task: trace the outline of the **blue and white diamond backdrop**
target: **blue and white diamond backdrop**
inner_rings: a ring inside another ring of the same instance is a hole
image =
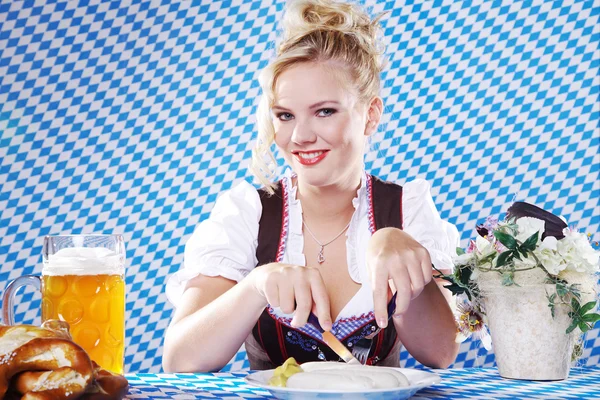
[[[128,261],[127,284],[127,372],[159,372],[163,338],[172,310],[164,295],[165,278],[181,266],[185,243],[199,222],[207,217],[218,195],[240,179],[248,179],[247,168],[254,131],[254,113],[258,94],[257,73],[271,57],[284,2],[258,1],[215,2],[201,1],[0,0],[0,286],[22,274],[40,273],[42,237],[48,234],[92,232],[125,234]],[[502,212],[514,199],[532,201],[595,233],[600,229],[599,78],[600,9],[590,1],[469,2],[463,1],[366,2],[371,12],[391,11],[383,20],[389,63],[383,78],[386,113],[379,137],[366,161],[373,174],[401,183],[418,176],[430,180],[441,216],[458,225],[465,246],[477,222]],[[455,367],[492,366],[494,357],[470,340],[463,345]],[[18,298],[17,321],[39,322],[39,295],[27,290]],[[583,361],[593,366],[600,363],[599,328],[588,333]],[[226,369],[249,366],[242,351]],[[403,353],[403,365],[414,366],[415,362]]]

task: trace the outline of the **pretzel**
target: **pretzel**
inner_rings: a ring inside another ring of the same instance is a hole
[[[54,400],[71,399],[94,400],[111,400],[122,399],[127,392],[128,386],[126,378],[102,369],[90,359],[86,352],[71,340],[67,322],[52,320],[39,327],[26,325],[8,326],[0,326],[0,398],[20,398],[24,400]]]
[[[123,375],[115,374],[102,368],[92,360],[94,367],[94,380],[91,385],[86,391],[82,398],[84,400],[105,400],[122,399],[127,393],[129,388],[127,379]]]

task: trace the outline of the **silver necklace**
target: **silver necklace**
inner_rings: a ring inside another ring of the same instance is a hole
[[[344,227],[342,231],[331,240],[328,242],[323,244],[316,238],[314,234],[310,229],[303,218],[302,221],[307,230],[314,240],[320,247],[320,248],[317,259],[318,263],[321,264],[325,261],[324,251],[324,247],[332,243],[333,242],[343,234],[349,227],[351,221]]]

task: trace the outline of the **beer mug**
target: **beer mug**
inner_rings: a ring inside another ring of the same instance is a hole
[[[121,235],[63,235],[63,236],[45,236],[43,251],[43,267],[41,276],[29,275],[18,278],[8,285],[3,296],[3,315],[5,324],[14,325],[13,305],[15,292],[23,285],[32,285],[41,291],[42,301],[41,320],[58,319],[68,322],[74,342],[78,344],[102,367],[112,372],[122,374],[124,367],[125,304],[125,283],[124,279],[125,259],[124,241]]]

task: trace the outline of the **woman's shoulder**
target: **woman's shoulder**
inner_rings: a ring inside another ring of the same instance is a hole
[[[257,188],[245,180],[242,180],[234,185],[232,188],[221,193],[218,197],[214,207],[213,212],[222,211],[223,208],[228,209],[247,209],[248,207],[259,210],[260,208],[260,200]]]
[[[224,192],[224,194],[230,194],[228,196],[245,198],[247,196],[251,196],[257,195],[258,189],[246,180],[241,180],[232,186],[228,191]]]
[[[403,185],[403,190],[405,197],[410,198],[420,198],[428,196],[431,196],[431,187],[430,182],[426,180],[421,178],[417,178],[406,183]]]

